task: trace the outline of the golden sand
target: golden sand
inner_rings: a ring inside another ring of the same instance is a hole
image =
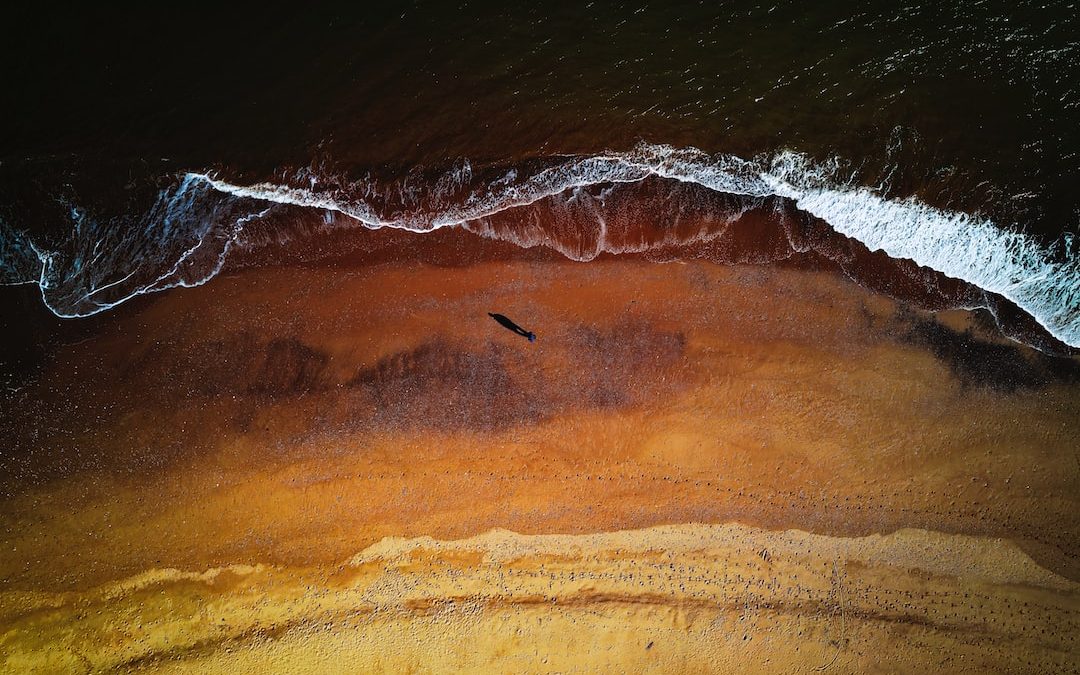
[[[16,671],[46,665],[61,670],[126,668],[154,672],[308,672],[312,671],[465,672],[730,671],[755,672],[903,670],[1057,670],[1073,664],[1080,621],[1075,613],[1080,585],[1046,571],[1007,541],[907,530],[884,536],[841,538],[728,524],[670,526],[592,535],[524,535],[498,530],[464,540],[385,539],[336,567],[300,569],[240,565],[199,573],[159,570],[83,592],[28,594],[4,600],[18,607],[18,618],[9,618],[4,643],[8,667]]]
[[[1074,381],[1049,373],[1038,355],[998,339],[960,312],[938,321],[827,274],[697,263],[663,265],[625,259],[582,264],[548,260],[488,261],[463,267],[387,264],[340,270],[289,268],[253,270],[154,299],[115,318],[92,340],[62,352],[33,395],[47,399],[61,381],[81,396],[62,432],[41,432],[43,453],[19,473],[28,477],[0,509],[0,657],[8,668],[63,672],[114,668],[241,672],[479,672],[714,671],[1053,672],[1078,668],[1077,616],[1080,401]],[[1010,387],[919,340],[920,321],[955,331],[969,326],[978,345],[997,345],[1028,380]],[[489,320],[487,311],[502,311],[540,336],[532,345]]]

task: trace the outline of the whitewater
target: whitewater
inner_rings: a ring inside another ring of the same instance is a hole
[[[153,207],[140,217],[97,220],[72,207],[70,236],[48,247],[11,223],[0,222],[0,282],[8,284],[37,283],[46,306],[59,317],[91,316],[144,293],[205,283],[221,271],[248,224],[271,215],[279,205],[316,210],[345,217],[324,219],[328,227],[396,228],[421,233],[448,227],[466,227],[477,234],[509,240],[522,246],[547,245],[576,260],[590,260],[603,253],[639,252],[641,247],[628,247],[602,235],[587,249],[569,249],[540,232],[525,240],[484,226],[486,218],[584,188],[635,183],[654,178],[696,185],[718,193],[754,198],[779,197],[828,224],[835,231],[896,259],[906,259],[1008,299],[1032,316],[1046,331],[1069,346],[1080,347],[1080,262],[1069,239],[1064,241],[1062,257],[1016,227],[1004,227],[980,216],[934,207],[914,198],[888,199],[881,189],[838,179],[840,162],[816,163],[793,150],[751,159],[663,145],[642,144],[629,151],[552,158],[540,168],[512,168],[495,179],[477,183],[468,164],[459,165],[432,184],[428,191],[411,189],[394,209],[383,204],[369,183],[342,183],[306,170],[281,183],[236,184],[207,172],[182,174],[175,185],[161,193]]]

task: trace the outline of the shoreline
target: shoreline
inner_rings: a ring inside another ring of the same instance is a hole
[[[552,201],[556,196],[474,221],[421,232],[385,227],[370,230],[347,217],[327,211],[327,220],[308,209],[290,206],[266,222],[247,222],[243,234],[246,244],[233,246],[217,264],[218,271],[193,285],[203,285],[219,275],[242,273],[254,267],[308,266],[317,268],[350,270],[392,260],[418,260],[441,266],[457,266],[487,261],[562,260],[591,263],[606,259],[646,260],[661,263],[706,260],[722,266],[758,265],[830,272],[847,278],[869,290],[925,310],[980,309],[988,312],[1004,336],[1053,356],[1074,356],[1078,350],[1056,337],[1034,315],[1002,295],[899,256],[895,258],[841,233],[823,220],[802,211],[783,198],[757,199],[710,191],[699,185],[668,185],[651,180],[611,188],[627,192],[603,200],[603,210],[597,210],[594,196],[573,207]],[[71,324],[107,325],[108,316],[133,303],[143,305],[150,298],[191,288],[170,288],[145,294],[137,293],[106,311],[76,318]],[[5,287],[2,292],[25,304],[25,288]],[[657,213],[653,202],[664,202],[665,194],[678,208],[673,216],[670,203]]]

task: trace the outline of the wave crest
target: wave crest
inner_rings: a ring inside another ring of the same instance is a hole
[[[905,259],[1006,298],[1031,315],[1046,331],[1069,346],[1080,347],[1080,261],[1065,240],[1065,255],[1056,258],[1033,237],[974,215],[932,207],[914,198],[889,200],[874,189],[838,181],[836,165],[815,163],[794,151],[750,160],[688,148],[643,144],[630,151],[551,158],[495,173],[475,170],[466,162],[425,185],[399,184],[381,188],[371,180],[343,183],[307,170],[282,183],[237,184],[207,173],[185,173],[141,218],[94,222],[73,209],[70,238],[49,249],[36,245],[26,233],[0,222],[0,257],[5,283],[38,282],[46,305],[60,317],[86,316],[104,311],[133,296],[167,288],[202,284],[220,271],[233,247],[255,247],[288,234],[249,238],[245,233],[249,225],[272,218],[280,208],[314,209],[323,214],[322,227],[396,228],[419,233],[457,225],[481,235],[527,246],[546,245],[575,260],[589,260],[603,253],[634,253],[703,243],[721,235],[734,218],[768,198],[780,198],[828,224],[835,231],[896,259]],[[675,224],[660,235],[643,233],[608,204],[620,184],[644,185],[651,180],[684,185],[743,200],[679,226],[681,210],[701,208],[685,198],[672,205]],[[507,216],[545,200],[549,202],[545,218]]]

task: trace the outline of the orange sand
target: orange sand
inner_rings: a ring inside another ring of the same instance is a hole
[[[558,261],[490,261],[459,268],[389,263],[345,270],[286,268],[251,271],[159,297],[115,319],[95,339],[62,352],[33,395],[47,399],[58,381],[81,395],[63,433],[43,434],[42,446],[75,442],[80,452],[41,453],[4,506],[0,566],[0,658],[13,668],[281,671],[302,663],[315,670],[535,672],[615,670],[884,671],[1077,669],[1077,616],[1080,396],[1064,379],[1008,392],[968,378],[922,344],[898,337],[922,317],[831,275],[775,269],[607,260],[584,265]],[[389,537],[461,540],[493,529],[564,536],[547,541],[507,534],[457,543],[383,541]],[[502,311],[539,335],[532,345],[493,323],[485,312]]]

